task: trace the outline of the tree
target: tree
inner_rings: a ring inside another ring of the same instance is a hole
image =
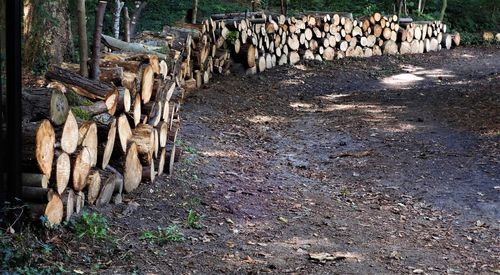
[[[443,21],[445,13],[447,6],[447,0],[442,0],[442,6],[440,16],[440,21]]]
[[[98,7],[96,9],[95,26],[95,30],[93,40],[93,50],[92,55],[91,68],[89,76],[92,79],[99,79],[100,71],[99,67],[99,63],[101,47],[101,37],[103,26],[104,15],[107,3],[106,1],[99,1]]]
[[[121,11],[124,6],[125,3],[123,1],[119,0],[115,0],[115,7],[113,15],[113,31],[114,37],[118,39],[119,37],[120,27],[120,23]]]
[[[88,59],[88,45],[86,25],[85,4],[85,0],[78,0],[77,4],[78,20],[78,27],[79,43],[80,65],[80,74],[85,77],[88,77],[88,67],[87,63]]]
[[[136,1],[136,10],[135,10],[133,15],[132,16],[130,24],[130,28],[129,33],[130,31],[130,36],[133,37],[135,33],[138,21],[141,13],[147,4],[147,2],[144,2]]]

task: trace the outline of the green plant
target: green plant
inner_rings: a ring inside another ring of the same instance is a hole
[[[193,155],[197,155],[198,153],[197,149],[195,147],[191,146],[186,146],[185,149],[187,152]]]
[[[202,227],[202,215],[199,214],[195,211],[191,209],[190,209],[188,213],[187,219],[187,223],[188,227],[195,229],[201,229]]]
[[[232,45],[234,45],[235,41],[237,40],[239,36],[239,32],[237,31],[229,31],[229,32],[226,37],[226,41],[227,41]]]
[[[108,230],[108,226],[107,221],[102,215],[95,212],[93,213],[84,212],[80,218],[73,226],[76,233],[79,238],[83,238],[85,236],[94,240],[104,240],[109,239]]]
[[[90,120],[92,116],[91,115],[91,114],[83,110],[79,107],[73,107],[72,110],[74,114],[77,118],[79,118],[83,120]]]
[[[141,240],[153,241],[158,243],[161,245],[163,245],[169,242],[180,242],[185,240],[184,235],[181,233],[176,224],[173,224],[166,228],[164,228],[158,227],[157,231],[144,231],[139,238]]]

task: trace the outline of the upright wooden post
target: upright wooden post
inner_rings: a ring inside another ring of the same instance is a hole
[[[91,65],[91,69],[89,77],[94,80],[99,79],[100,72],[99,67],[99,63],[101,47],[101,37],[103,25],[104,15],[107,3],[106,1],[99,1],[98,7],[96,9],[96,13],[95,30],[93,40],[93,48]]]

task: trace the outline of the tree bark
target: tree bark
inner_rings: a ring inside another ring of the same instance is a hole
[[[99,99],[104,100],[109,94],[114,92],[115,88],[113,86],[98,80],[94,80],[88,79],[72,72],[61,68],[56,66],[50,66],[46,74],[47,79],[59,81],[66,84],[76,86],[80,88],[80,89],[75,90],[75,92],[90,99],[95,100]]]
[[[115,0],[115,7],[113,17],[113,29],[114,37],[118,39],[119,37],[120,27],[120,23],[121,11],[124,6],[124,2],[119,0]]]
[[[447,0],[442,0],[442,6],[440,14],[440,21],[443,21],[445,13],[447,6]]]
[[[147,3],[148,2],[139,2],[140,4],[136,6],[136,10],[135,10],[133,15],[131,19],[130,26],[130,37],[134,37],[138,21],[141,13],[145,7]]]
[[[168,59],[167,55],[157,52],[155,51],[159,49],[159,47],[154,47],[141,44],[137,43],[129,43],[106,35],[102,35],[102,39],[104,44],[110,48],[115,50],[119,50],[129,52],[144,53],[153,54],[157,56],[162,59],[166,60]]]
[[[95,26],[95,30],[93,40],[93,48],[91,66],[89,77],[94,80],[99,79],[100,72],[99,69],[99,63],[101,47],[101,42],[100,38],[102,33],[104,14],[106,9],[107,1],[99,1],[99,5],[96,9]]]
[[[193,24],[197,24],[196,23],[198,8],[198,0],[193,0],[193,6],[192,19],[191,23]]]
[[[88,43],[87,36],[86,21],[86,17],[85,0],[78,0],[77,6],[78,14],[78,26],[79,42],[80,64],[80,74],[84,77],[88,77],[88,64],[87,66],[88,58]]]
[[[124,41],[126,42],[130,42],[130,23],[131,25],[128,9],[126,6],[124,9]]]

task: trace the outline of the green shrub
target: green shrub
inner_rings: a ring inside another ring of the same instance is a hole
[[[195,229],[199,229],[202,228],[202,215],[199,214],[195,211],[191,209],[190,209],[188,213],[187,219],[186,223],[187,222],[188,227]]]
[[[73,226],[75,232],[79,238],[87,237],[94,240],[104,240],[109,239],[108,230],[108,224],[106,219],[102,215],[95,212],[93,213],[83,212],[80,218],[76,222]]]
[[[157,244],[163,245],[170,242],[180,242],[185,240],[184,235],[181,233],[176,224],[173,224],[166,228],[164,228],[158,227],[157,231],[144,231],[139,238],[140,240],[144,240],[159,243]]]

